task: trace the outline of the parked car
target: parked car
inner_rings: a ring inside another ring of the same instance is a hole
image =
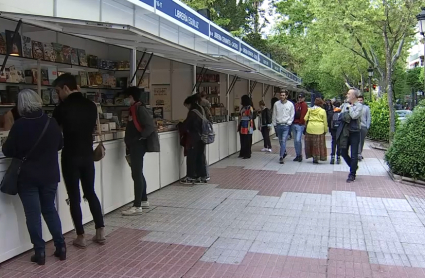
[[[400,122],[403,123],[410,114],[412,114],[412,111],[408,110],[397,110],[395,111]]]

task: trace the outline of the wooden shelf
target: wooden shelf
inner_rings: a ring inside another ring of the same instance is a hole
[[[199,86],[200,87],[216,87],[220,86],[220,82],[201,82]]]

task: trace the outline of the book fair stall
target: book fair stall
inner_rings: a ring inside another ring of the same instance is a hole
[[[51,83],[61,74],[68,73],[75,75],[82,93],[98,105],[101,135],[93,134],[94,148],[101,139],[106,149],[106,157],[95,164],[96,172],[95,187],[105,214],[124,206],[133,200],[133,183],[125,155],[125,145],[123,140],[129,108],[124,105],[122,91],[129,86],[137,86],[143,89],[143,101],[152,107],[159,134],[161,152],[145,154],[144,171],[150,193],[175,182],[186,175],[186,164],[175,125],[186,118],[187,110],[183,104],[184,99],[195,92],[204,93],[210,102],[216,136],[215,142],[207,146],[207,160],[210,165],[237,152],[240,148],[237,130],[240,99],[245,94],[251,95],[255,109],[262,98],[269,107],[275,87],[295,89],[302,81],[296,76],[178,1],[129,0],[77,1],[64,0],[58,1],[39,0],[29,3],[23,0],[18,0],[0,11],[0,62],[2,66],[0,77],[0,134],[1,143],[7,138],[9,128],[4,121],[4,115],[15,106],[18,92],[29,87],[41,96],[45,113],[51,114],[60,100]],[[32,247],[25,223],[24,213],[19,197],[0,194],[0,263],[28,250]],[[65,187],[62,181],[58,188],[56,203],[64,234],[74,229],[69,210]],[[87,223],[92,220],[88,204],[82,200],[83,222]],[[11,161],[0,154],[0,171],[2,177]],[[261,140],[261,133],[256,131],[253,137],[253,144]],[[51,240],[45,223],[42,230],[46,240]]]

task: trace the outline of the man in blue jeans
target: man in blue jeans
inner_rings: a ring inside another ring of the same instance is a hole
[[[305,101],[305,97],[304,93],[300,93],[298,96],[298,101],[295,105],[295,114],[292,129],[294,136],[294,145],[296,153],[296,157],[293,161],[303,162],[302,161],[302,137],[305,127],[305,122],[304,118],[308,110],[308,107]]]
[[[280,161],[279,159],[280,164],[284,164],[284,159],[286,156],[286,143],[290,129],[290,127],[294,119],[295,111],[294,106],[291,102],[287,100],[288,96],[288,92],[284,91],[281,91],[280,96],[280,101],[277,101],[274,105],[273,110],[272,123],[275,128],[277,135],[279,139],[280,147]]]

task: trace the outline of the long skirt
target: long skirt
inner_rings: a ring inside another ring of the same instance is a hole
[[[312,157],[315,161],[326,161],[327,159],[327,152],[325,135],[324,134],[318,135],[306,133],[305,140],[305,151],[306,159],[308,159]]]

